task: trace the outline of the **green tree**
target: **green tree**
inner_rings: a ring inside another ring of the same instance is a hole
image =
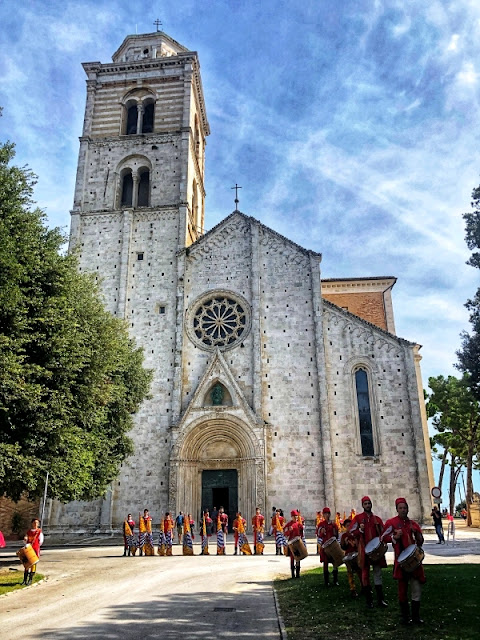
[[[461,333],[462,347],[457,353],[459,362],[458,367],[461,371],[470,374],[472,391],[480,402],[480,286],[472,299],[467,300],[465,305],[470,313],[470,322],[472,329],[470,333],[466,332]],[[465,239],[467,246],[472,252],[467,264],[480,270],[480,186],[473,190],[471,204],[473,211],[463,214],[466,232]]]
[[[429,378],[429,386],[432,392],[428,397],[427,410],[429,416],[433,418],[432,422],[439,435],[434,436],[434,444],[440,444],[450,456],[451,473],[450,478],[450,510],[454,505],[455,486],[459,472],[464,464],[467,470],[466,503],[471,504],[473,496],[473,486],[472,471],[480,446],[480,403],[473,392],[469,374],[464,374],[462,378],[438,376]],[[471,524],[470,513],[467,522]]]
[[[0,493],[17,500],[24,491],[32,498],[41,495],[46,471],[50,474],[49,495],[63,501],[100,498],[117,474],[121,463],[134,449],[127,434],[133,425],[133,416],[148,393],[152,373],[143,368],[143,354],[129,337],[124,323],[110,315],[104,308],[99,290],[92,276],[78,273],[76,256],[61,253],[65,239],[58,229],[48,229],[42,211],[33,207],[32,194],[35,177],[28,169],[11,166],[15,147],[9,143],[0,146]]]

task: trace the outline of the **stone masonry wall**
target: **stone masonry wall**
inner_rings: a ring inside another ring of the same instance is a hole
[[[331,426],[332,458],[335,482],[335,504],[330,507],[340,512],[361,509],[360,498],[366,494],[372,498],[374,511],[384,519],[395,514],[394,500],[400,495],[408,498],[411,518],[421,519],[424,514],[425,491],[429,489],[425,484],[425,469],[419,467],[416,448],[423,445],[415,435],[421,427],[418,411],[418,398],[412,393],[411,380],[415,375],[411,353],[414,345],[379,332],[373,327],[337,310],[327,307],[324,311],[330,422]],[[360,444],[354,371],[358,365],[368,372],[372,416],[375,436],[375,456],[363,456]]]

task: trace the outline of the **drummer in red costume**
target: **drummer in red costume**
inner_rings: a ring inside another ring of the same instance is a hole
[[[284,533],[289,542],[297,538],[303,538],[304,532],[303,524],[299,520],[299,514],[297,510],[291,510],[291,520],[284,526]],[[290,547],[287,547],[287,554],[290,558],[291,570],[291,578],[300,578],[300,560],[295,560]]]
[[[424,538],[418,523],[408,518],[408,505],[405,498],[397,498],[395,504],[398,515],[386,521],[382,538],[386,542],[392,542],[395,555],[393,576],[398,582],[398,596],[403,624],[411,623],[408,599],[408,584],[410,580],[412,605],[412,618],[414,623],[421,624],[420,613],[421,585],[427,582],[422,564],[411,573],[405,572],[400,566],[398,560],[400,554],[412,544],[422,547]]]
[[[24,536],[24,542],[31,545],[37,556],[40,557],[40,548],[43,543],[44,538],[43,533],[40,527],[40,521],[34,518],[31,522],[31,527]],[[36,563],[28,569],[24,571],[24,579],[22,584],[27,585],[31,584],[36,572]]]
[[[323,546],[324,543],[333,537],[338,540],[339,531],[335,523],[330,521],[331,512],[329,507],[324,507],[322,512],[323,518],[317,526],[316,531],[317,540],[321,541],[320,556],[320,562],[323,563],[323,567],[324,583],[327,588],[329,585],[329,572],[328,567],[329,561],[331,561],[325,552]],[[338,577],[338,568],[333,568],[333,582],[334,586],[339,586]]]
[[[356,590],[355,583],[354,573],[357,574],[361,585],[361,570],[358,565],[358,541],[348,530],[351,521],[348,517],[343,523],[345,529],[341,536],[340,544],[341,548],[345,551],[346,557],[353,553],[357,553],[357,561],[352,563],[347,563],[347,559],[345,561],[346,566],[350,592],[352,597],[357,598],[358,594]]]
[[[387,604],[384,599],[381,569],[387,566],[385,555],[373,564],[365,552],[365,548],[372,539],[380,537],[383,531],[383,523],[380,517],[372,514],[372,500],[367,496],[363,496],[362,501],[363,513],[357,514],[353,519],[348,531],[357,539],[358,545],[358,563],[362,573],[362,591],[366,593],[367,607],[373,609],[373,596],[370,581],[370,567],[373,567],[374,582],[377,598],[378,607],[386,607]]]

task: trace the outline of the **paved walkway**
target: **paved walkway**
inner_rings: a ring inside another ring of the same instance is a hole
[[[9,639],[123,639],[178,638],[182,636],[201,639],[226,638],[255,638],[278,639],[280,635],[278,618],[273,595],[272,582],[275,577],[288,577],[289,564],[287,559],[276,556],[273,542],[267,542],[264,556],[254,557],[232,556],[233,545],[226,546],[229,554],[224,557],[210,556],[182,557],[180,547],[175,546],[173,558],[148,557],[122,558],[119,546],[63,546],[49,549],[47,540],[39,567],[40,571],[48,576],[48,580],[39,585],[0,597],[0,625],[2,636]],[[457,528],[456,545],[435,545],[436,536],[427,533],[425,545],[425,564],[450,563],[480,563],[480,530]],[[0,552],[0,562],[3,567],[21,568],[14,555],[15,548],[11,545]],[[312,555],[302,562],[302,570],[319,566],[318,556]],[[314,555],[316,542],[309,540],[309,550]],[[390,551],[386,557],[391,567],[393,557]]]

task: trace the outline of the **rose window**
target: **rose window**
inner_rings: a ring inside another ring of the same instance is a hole
[[[223,349],[232,347],[246,336],[250,327],[250,317],[249,306],[247,302],[239,299],[237,295],[233,296],[222,292],[222,295],[211,295],[202,297],[193,307],[190,312],[189,333],[191,337],[198,346],[210,350],[216,347]]]

